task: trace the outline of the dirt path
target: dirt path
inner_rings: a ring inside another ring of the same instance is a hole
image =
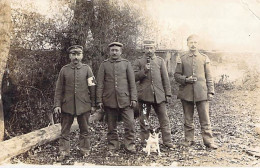
[[[66,161],[62,163],[57,162],[58,150],[58,142],[56,141],[36,148],[11,160],[12,164],[22,162],[28,164],[47,164],[58,165],[62,164],[75,165],[84,165],[85,163],[97,165],[119,165],[123,166],[127,165],[146,166],[217,166],[260,166],[260,158],[255,156],[250,155],[245,151],[249,147],[255,147],[260,145],[260,137],[254,131],[254,123],[260,123],[259,98],[259,89],[254,91],[236,90],[225,91],[217,93],[213,102],[211,102],[210,112],[215,141],[221,147],[216,150],[206,149],[203,144],[199,128],[197,112],[195,115],[196,139],[196,145],[189,148],[185,148],[179,145],[183,139],[183,122],[182,109],[180,101],[174,98],[172,103],[168,106],[172,129],[173,142],[178,146],[172,151],[168,151],[162,147],[163,152],[161,158],[154,154],[148,157],[143,153],[140,145],[140,138],[136,139],[137,154],[133,155],[128,154],[123,150],[111,155],[107,152],[106,141],[106,132],[107,126],[103,123],[98,123],[91,126],[91,136],[92,148],[91,155],[86,158],[80,157],[77,147],[79,133],[75,132],[71,133],[72,144],[71,157]],[[153,114],[151,117],[153,125],[158,125],[158,121]],[[139,133],[139,126],[137,121],[136,129]],[[118,130],[122,135],[123,129],[121,128]],[[121,122],[118,127],[122,127]]]

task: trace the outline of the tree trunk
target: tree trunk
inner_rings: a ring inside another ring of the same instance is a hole
[[[77,44],[82,46],[85,47],[88,34],[90,26],[92,22],[94,15],[94,4],[92,1],[80,0],[76,0],[76,2],[74,12],[74,16],[73,21],[71,26],[70,24],[71,30],[70,35],[71,45]]]
[[[11,14],[10,1],[8,0],[0,0],[0,87],[2,84],[3,76],[5,71],[6,65],[10,47],[10,43],[11,23]],[[4,139],[4,114],[2,100],[2,86],[0,90],[0,141],[3,141]]]

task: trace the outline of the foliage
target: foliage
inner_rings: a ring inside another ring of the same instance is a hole
[[[234,82],[233,82],[229,80],[229,76],[225,74],[222,74],[221,77],[217,83],[215,83],[216,90],[223,90],[221,91],[226,90],[231,90],[235,88]]]
[[[253,91],[259,88],[260,86],[260,79],[259,81],[260,76],[258,71],[255,66],[253,69],[249,70],[246,71],[243,78],[242,83],[242,84],[237,87],[238,89],[243,90],[248,90]]]
[[[47,126],[49,122],[48,114],[52,113],[53,105],[53,101],[55,82],[59,71],[58,66],[59,58],[60,51],[48,51],[42,52],[41,50],[37,51],[23,50],[11,50],[10,54],[8,71],[5,75],[5,81],[2,86],[4,91],[4,96],[3,98],[5,107],[6,127],[8,135],[7,139],[8,138],[17,134],[25,133]]]
[[[7,139],[17,134],[26,133],[39,128],[47,126],[48,122],[47,114],[51,113],[53,109],[53,99],[55,84],[59,71],[63,65],[69,63],[68,54],[66,50],[71,44],[79,44],[84,46],[84,57],[83,62],[90,64],[96,76],[100,62],[107,58],[108,44],[113,41],[119,41],[124,44],[123,53],[126,58],[133,60],[137,52],[136,48],[140,34],[139,28],[142,24],[142,18],[140,15],[139,9],[126,3],[120,3],[116,1],[105,1],[101,0],[91,1],[80,0],[74,1],[60,0],[60,7],[55,15],[44,16],[35,10],[31,10],[33,4],[24,6],[22,2],[13,0],[12,17],[13,28],[11,42],[11,49],[3,87],[5,106],[6,127]],[[56,1],[50,1],[54,7]],[[55,120],[58,122],[58,115]]]

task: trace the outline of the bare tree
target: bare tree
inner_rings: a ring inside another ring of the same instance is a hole
[[[0,86],[2,86],[2,81],[6,66],[8,56],[10,47],[10,42],[11,22],[11,11],[10,4],[9,0],[1,0],[0,3]],[[3,141],[4,139],[4,114],[2,101],[1,94],[2,96],[1,90],[0,95],[0,141]]]

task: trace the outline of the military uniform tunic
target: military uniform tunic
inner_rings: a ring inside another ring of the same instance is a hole
[[[153,107],[158,117],[162,134],[163,144],[167,145],[171,144],[171,132],[169,118],[167,112],[165,101],[166,101],[166,96],[171,96],[171,89],[168,74],[164,60],[160,57],[153,55],[150,59],[150,70],[147,72],[145,72],[145,66],[147,63],[147,58],[146,54],[144,56],[136,60],[134,64],[134,69],[136,81],[139,81],[138,97],[140,108],[140,122],[141,132],[140,137],[142,142],[145,142],[145,139],[148,139],[149,135],[149,128],[151,127],[144,122],[149,120],[149,110],[147,114],[143,114],[143,104],[147,105],[148,108]]]
[[[74,115],[80,115],[83,113],[91,110],[91,106],[95,106],[95,88],[90,86],[90,85],[94,86],[93,85],[94,82],[89,80],[94,80],[94,77],[91,68],[86,64],[79,63],[76,67],[72,64],[65,65],[60,71],[56,85],[54,101],[54,106],[57,107],[61,107],[62,111],[62,112],[67,113]]]
[[[210,69],[210,61],[207,55],[202,54],[198,52],[195,52],[195,54],[190,53],[185,54],[178,58],[177,59],[177,64],[175,73],[175,77],[176,81],[180,83],[178,96],[176,96],[180,99],[188,101],[196,101],[194,102],[200,101],[207,100],[207,93],[214,94],[214,85]],[[185,82],[185,78],[191,76],[197,77],[197,81],[193,84],[190,84]]]
[[[140,87],[138,90],[138,99],[142,101],[153,103],[158,103],[158,104],[166,100],[165,97],[167,96],[171,96],[171,89],[168,75],[165,63],[163,59],[154,55],[151,58],[150,66],[150,71],[146,74],[144,70],[146,63],[147,65],[147,58],[145,55],[139,59],[135,61],[134,66],[136,81],[140,81]]]
[[[193,119],[194,111],[194,104],[196,105],[199,117],[201,128],[203,140],[204,144],[209,144],[214,143],[211,126],[209,114],[209,109],[208,94],[214,94],[214,85],[210,69],[210,61],[207,55],[202,54],[197,51],[194,54],[190,52],[187,53],[178,58],[177,59],[177,64],[174,76],[176,81],[180,83],[178,97],[181,101],[183,106],[184,116],[184,125],[185,141],[194,141],[194,123]],[[186,82],[186,78],[190,76],[196,77],[198,79],[192,84]]]
[[[89,131],[89,122],[88,122],[90,114],[91,106],[95,106],[95,86],[94,77],[91,69],[88,65],[80,63],[76,66],[72,63],[62,67],[61,71],[60,71],[56,85],[54,101],[54,107],[61,107],[62,112],[61,115],[61,130],[60,147],[59,145],[60,151],[68,153],[70,152],[70,148],[69,135],[71,126],[74,120],[74,116],[77,116],[77,120],[79,125],[80,132],[79,143],[79,147],[81,151],[85,151],[90,150]]]
[[[108,130],[107,138],[108,140],[108,146],[109,150],[119,149],[119,146],[117,130],[117,122],[119,117],[122,117],[124,124],[125,135],[124,138],[124,144],[127,149],[133,147],[135,142],[134,138],[135,132],[135,127],[134,114],[133,110],[130,106],[131,101],[137,101],[137,94],[135,80],[134,72],[130,62],[127,60],[120,57],[116,60],[108,59],[102,62],[99,69],[97,79],[97,103],[103,103],[105,112],[107,114]]]
[[[106,106],[112,108],[124,108],[130,105],[130,101],[137,101],[137,93],[136,89],[134,72],[130,62],[129,61],[125,59],[120,58],[116,60],[110,59],[108,59],[101,63],[98,73],[97,80],[97,103],[101,103],[101,102]]]

